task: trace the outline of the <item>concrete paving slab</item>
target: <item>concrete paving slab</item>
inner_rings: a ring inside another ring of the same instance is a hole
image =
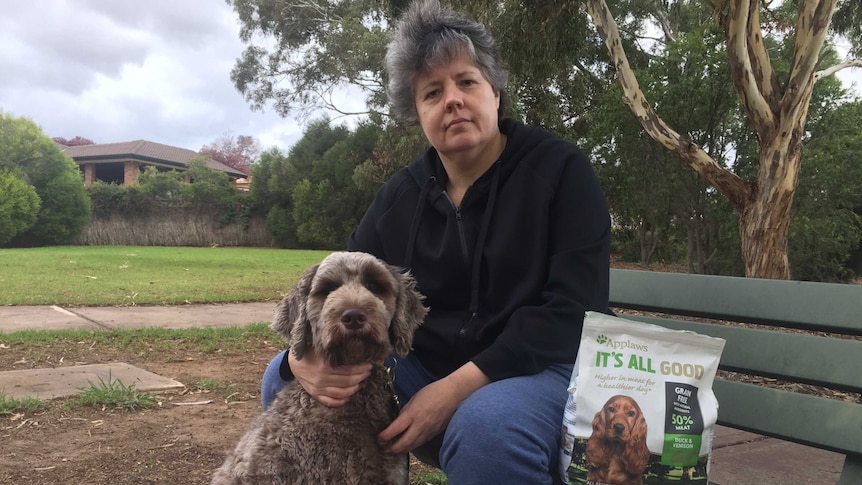
[[[729,446],[763,440],[768,438],[764,436],[723,426],[716,425],[713,440],[713,444],[712,446],[714,450]]]
[[[747,439],[740,441],[727,440],[723,446],[717,446],[719,432],[714,441],[712,463],[710,474],[710,483],[717,485],[772,485],[803,484],[834,485],[838,483],[844,462],[844,456],[836,453],[730,429],[725,427],[724,438],[743,437]]]
[[[126,363],[109,363],[62,367],[8,371],[0,372],[0,389],[7,397],[14,398],[30,397],[45,400],[76,395],[94,385],[98,386],[103,382],[107,384],[114,381],[119,381],[125,386],[132,386],[139,391],[158,391],[185,387],[182,383],[150,372]]]
[[[82,317],[71,311],[57,306],[5,306],[0,308],[0,332],[7,332],[21,330],[47,330],[70,329],[98,329],[99,325]]]
[[[173,328],[238,326],[258,322],[270,322],[277,302],[255,302],[251,303],[216,305],[189,305],[162,307],[136,306],[119,309],[115,307],[89,307],[72,310],[77,314],[108,328],[128,328],[155,327]]]

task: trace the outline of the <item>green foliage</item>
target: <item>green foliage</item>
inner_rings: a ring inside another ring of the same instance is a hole
[[[0,416],[11,415],[17,413],[34,413],[43,410],[49,406],[49,402],[30,397],[18,398],[13,398],[8,396],[0,389]]]
[[[31,227],[37,219],[41,202],[40,198],[32,186],[24,182],[18,177],[8,172],[0,171],[0,246],[5,245],[16,235]]]
[[[353,182],[362,195],[370,201],[379,189],[395,172],[408,164],[428,149],[428,143],[424,135],[418,127],[388,126],[379,133],[375,146],[372,149],[372,157],[367,159],[355,169],[353,176]]]
[[[443,471],[426,467],[414,471],[414,466],[411,464],[411,483],[418,483],[426,485],[445,485],[449,483],[447,477]]]
[[[193,203],[221,205],[227,204],[236,192],[230,181],[229,176],[223,172],[207,168],[205,158],[195,158],[188,163],[188,170],[182,174],[189,178],[191,183],[183,184],[180,189],[181,194]]]
[[[349,129],[342,126],[331,126],[328,117],[310,123],[302,137],[291,149],[288,155],[284,155],[276,148],[263,153],[259,162],[252,167],[251,193],[255,204],[267,213],[266,225],[278,247],[320,247],[324,245],[313,236],[310,240],[300,241],[297,235],[297,226],[305,221],[301,216],[298,223],[294,213],[294,192],[297,185],[305,179],[313,179],[313,172],[324,173],[330,168],[323,166],[314,167],[329,149],[339,142],[347,139],[350,135]],[[343,248],[343,243],[330,247]]]
[[[137,189],[143,194],[151,198],[167,200],[180,198],[183,184],[183,173],[173,170],[160,170],[154,166],[147,166],[139,175],[135,184],[129,186],[137,185]]]
[[[149,194],[144,192],[139,184],[125,185],[97,181],[86,186],[85,189],[91,200],[93,213],[99,215],[116,213],[121,214],[144,214],[151,210],[155,199]]]
[[[205,159],[200,158],[189,161],[187,171],[160,170],[150,165],[140,174],[135,184],[121,185],[98,181],[86,187],[95,213],[101,216],[107,216],[112,214],[127,215],[148,215],[162,210],[166,207],[208,208],[213,207],[217,208],[217,222],[221,227],[239,220],[244,230],[248,229],[251,218],[256,209],[251,196],[236,190],[226,173],[207,168]]]
[[[862,55],[862,3],[857,0],[839,0],[838,7],[833,17],[833,23],[832,28],[851,42],[851,53],[857,56]]]
[[[841,105],[810,124],[811,135],[804,148],[804,157],[799,179],[789,237],[789,255],[794,278],[806,280],[827,281],[844,281],[852,275],[846,264],[853,250],[859,248],[862,241],[862,128],[858,125],[862,116],[862,102],[858,101]]]
[[[735,224],[727,217],[734,209],[721,201],[723,197],[710,188],[676,156],[648,136],[623,102],[621,88],[614,86],[598,98],[596,105],[585,117],[591,129],[584,146],[593,156],[595,169],[608,198],[620,238],[614,245],[628,259],[647,265],[653,260],[686,261],[693,272],[714,272],[710,265],[731,233],[727,229]],[[708,152],[720,163],[731,164],[726,155],[734,148],[737,130],[743,123],[733,94],[720,32],[709,24],[697,24],[692,31],[677,34],[649,66],[636,72],[647,98],[657,106],[660,116],[672,126],[685,130],[690,138]],[[676,14],[686,18],[680,10]]]
[[[70,402],[72,405],[116,409],[127,411],[154,408],[157,404],[153,396],[135,389],[134,384],[126,385],[117,379],[112,379],[109,374],[107,381],[99,377],[99,383],[90,382],[90,386]]]
[[[391,158],[381,156],[382,152],[376,148],[381,131],[376,125],[369,123],[360,124],[353,132],[342,126],[330,126],[330,121],[325,118],[312,123],[286,157],[277,150],[266,151],[253,169],[251,191],[257,205],[267,212],[267,227],[280,247],[292,247],[340,249],[345,247],[349,235],[358,223],[379,185],[373,186],[365,178],[373,166],[389,166]],[[361,187],[356,181],[370,184]]]
[[[31,227],[15,236],[9,244],[13,246],[31,246],[65,244],[70,242],[80,233],[90,216],[90,202],[83,188],[83,178],[74,161],[63,153],[51,139],[42,133],[41,129],[29,119],[19,118],[0,112],[0,170],[15,174],[33,187],[41,202],[37,220]]]
[[[268,210],[266,220],[266,226],[273,238],[274,243],[279,247],[284,248],[292,248],[299,247],[296,231],[296,225],[294,224],[291,210],[285,208],[278,205],[275,205]]]
[[[333,226],[327,215],[330,197],[334,192],[330,184],[326,179],[314,184],[306,178],[296,185],[293,195],[295,207],[293,214],[297,229],[297,238],[303,245],[319,248],[338,248],[346,244],[346,237],[342,241],[338,241],[339,232],[337,227]]]
[[[191,391],[210,392],[226,389],[229,385],[229,383],[214,379],[202,377],[191,382],[187,386]]]
[[[514,116],[580,143],[591,156],[611,206],[617,233],[626,235],[614,244],[633,259],[645,263],[655,260],[686,261],[693,272],[741,274],[738,215],[722,194],[707,186],[684,162],[648,137],[623,102],[608,55],[589,19],[572,2],[528,0],[477,1],[455,0],[449,3],[486,25],[500,43],[502,58],[510,74],[510,108]],[[377,135],[367,149],[357,132],[331,127],[328,119],[312,123],[301,141],[287,155],[271,150],[253,169],[252,193],[256,204],[268,213],[267,226],[282,247],[342,247],[346,235],[380,185],[428,145],[419,132],[388,124],[383,101],[384,74],[380,68],[388,27],[409,2],[339,1],[276,3],[253,0],[230,0],[242,23],[242,38],[269,37],[272,48],[250,46],[232,72],[236,86],[256,108],[270,102],[284,115],[329,103],[324,100],[340,82],[359,87],[366,96]],[[741,110],[730,78],[724,34],[708,5],[699,0],[657,2],[646,0],[607,0],[617,20],[628,59],[646,95],[662,119],[704,149],[716,161],[750,182],[755,180],[760,161],[758,143]],[[798,11],[798,0],[771,7],[762,14],[767,52],[780,82],[786,79],[795,40],[792,31]],[[791,262],[798,264],[794,255],[814,251],[816,234],[838,234],[832,242],[843,247],[852,243],[852,219],[836,217],[842,229],[822,227],[824,216],[812,217],[809,190],[796,196],[800,225],[791,227]],[[835,77],[816,82],[808,119],[815,123],[845,101]],[[850,0],[840,0],[836,32],[852,35],[859,8]],[[837,63],[834,50],[827,45],[822,52],[822,67]],[[644,37],[648,26],[660,26],[661,32]],[[833,249],[828,261],[839,260],[843,250]],[[799,274],[830,274],[800,268]],[[812,264],[819,267],[827,261],[811,257]]]
[[[381,72],[387,34],[383,27],[391,18],[387,9],[388,3],[375,0],[296,2],[272,2],[257,0],[228,0],[238,15],[241,25],[240,38],[248,43],[259,37],[271,38],[273,48],[252,44],[244,51],[231,72],[231,78],[237,88],[254,107],[259,109],[271,102],[279,114],[308,113],[321,106],[331,107],[330,96],[333,91],[345,85],[351,85],[363,92],[371,109],[382,107],[384,102]]]

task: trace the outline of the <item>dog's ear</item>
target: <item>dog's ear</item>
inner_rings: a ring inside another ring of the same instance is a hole
[[[408,354],[412,347],[413,333],[423,321],[428,310],[422,303],[424,296],[417,290],[415,280],[407,271],[395,266],[387,265],[397,283],[397,292],[395,309],[389,331],[390,340],[396,354],[402,357]]]
[[[631,439],[627,446],[623,456],[623,461],[628,472],[635,474],[642,474],[648,463],[650,456],[650,452],[646,444],[647,432],[647,425],[643,414],[636,402],[635,407],[637,413],[637,417],[633,428],[630,435]]]
[[[319,263],[307,269],[297,283],[277,306],[271,328],[279,333],[286,339],[292,350],[296,359],[301,359],[304,354],[312,345],[312,328],[307,316],[307,302],[313,280],[319,267]]]
[[[609,453],[604,442],[604,438],[606,425],[605,410],[605,405],[595,415],[592,424],[592,432],[587,442],[586,451],[587,464],[591,467],[601,467],[605,466],[609,463],[610,459]]]

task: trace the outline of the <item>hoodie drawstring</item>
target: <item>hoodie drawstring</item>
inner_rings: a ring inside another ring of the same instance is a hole
[[[472,320],[477,315],[479,304],[479,290],[481,263],[483,250],[495,204],[501,170],[500,170],[499,161],[495,163],[490,190],[477,240],[472,259],[471,284],[471,297],[469,309]]]
[[[410,270],[414,251],[416,238],[424,209],[426,205],[426,198],[437,178],[432,176],[426,180],[421,189],[417,205],[411,223],[403,266]]]
[[[501,172],[498,161],[495,165],[490,186],[490,190],[472,259],[471,276],[471,295],[469,307],[470,321],[477,316],[479,304],[479,290],[482,253],[489,229],[491,218],[494,210]],[[417,234],[424,209],[427,203],[426,198],[437,178],[431,175],[423,184],[413,218],[411,223],[403,266],[409,269],[412,262]]]

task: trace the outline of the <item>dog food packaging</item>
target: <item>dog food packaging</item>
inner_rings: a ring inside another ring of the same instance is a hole
[[[675,330],[589,311],[585,318],[580,348],[568,389],[569,394],[563,421],[559,471],[563,482],[572,485],[621,485],[697,483],[707,485],[713,432],[719,408],[712,387],[725,341],[691,332]]]

